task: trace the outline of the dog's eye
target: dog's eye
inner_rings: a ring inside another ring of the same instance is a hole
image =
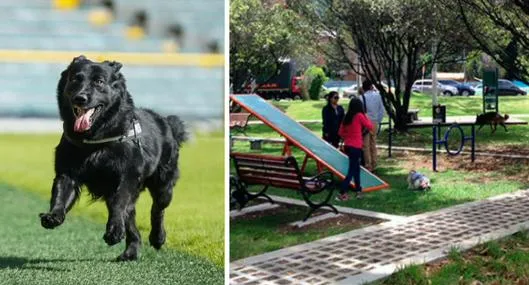
[[[79,82],[83,80],[85,78],[81,75],[80,74],[73,76],[74,77],[70,80],[74,82]]]
[[[93,82],[98,86],[100,86],[100,87],[104,85],[104,84],[103,80],[99,79],[97,79]]]

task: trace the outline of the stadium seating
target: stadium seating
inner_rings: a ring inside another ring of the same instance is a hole
[[[115,0],[116,12],[115,21],[103,27],[95,27],[88,22],[89,13],[96,7],[89,1],[78,9],[65,11],[54,9],[50,0],[1,0],[0,5],[0,50],[95,51],[130,52],[163,52],[166,39],[166,30],[169,25],[177,23],[183,28],[183,42],[178,52],[185,53],[206,53],[206,45],[214,40],[224,47],[224,0],[195,1],[191,0],[152,0],[148,1],[130,0]],[[166,114],[178,114],[188,119],[222,118],[223,106],[223,67],[207,68],[201,67],[132,65],[125,65],[122,70],[126,77],[128,86],[138,106],[149,107]],[[0,116],[35,116],[54,117],[58,116],[55,100],[55,91],[60,72],[69,64],[37,63],[0,62]],[[124,35],[130,16],[139,9],[145,9],[149,18],[146,37],[136,41],[128,40]]]

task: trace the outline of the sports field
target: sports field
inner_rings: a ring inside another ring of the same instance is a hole
[[[166,211],[167,244],[161,251],[157,252],[148,245],[149,220],[151,202],[148,193],[143,193],[137,205],[137,222],[143,238],[140,260],[136,262],[124,263],[111,262],[124,249],[124,242],[110,248],[101,240],[104,233],[107,214],[106,207],[100,202],[93,203],[86,193],[68,216],[64,224],[55,230],[47,230],[41,227],[38,213],[48,211],[51,185],[53,178],[53,153],[60,134],[40,135],[0,135],[0,206],[0,216],[2,227],[0,238],[0,284],[223,284],[224,234],[224,208],[223,133],[197,136],[195,141],[184,146],[180,158],[181,177],[175,189],[172,205]]]

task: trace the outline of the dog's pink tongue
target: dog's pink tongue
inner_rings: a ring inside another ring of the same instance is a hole
[[[92,109],[87,110],[85,113],[76,118],[74,125],[74,131],[77,132],[83,132],[89,129],[90,129],[91,125],[90,118],[94,111],[93,107]]]

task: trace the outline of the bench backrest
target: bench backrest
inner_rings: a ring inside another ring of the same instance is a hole
[[[239,153],[231,153],[230,156],[233,159],[239,180],[249,185],[257,185],[255,184],[274,186],[272,187],[295,189],[300,190],[303,186],[303,179],[297,163],[294,157],[277,156],[257,154]]]
[[[250,116],[252,114],[248,113],[230,113],[230,128],[233,127],[246,127],[247,124]]]

